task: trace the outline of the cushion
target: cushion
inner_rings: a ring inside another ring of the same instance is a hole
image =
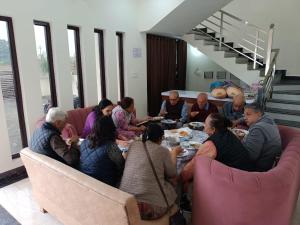
[[[216,88],[212,90],[211,95],[216,98],[221,99],[226,98],[227,96],[226,90],[224,88],[218,87],[220,88]]]

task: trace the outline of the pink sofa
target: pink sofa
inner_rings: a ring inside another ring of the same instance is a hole
[[[232,168],[206,157],[198,157],[196,161],[194,180],[193,197],[193,204],[192,225],[287,225],[291,224],[293,214],[299,193],[300,179],[300,132],[294,129],[283,126],[279,126],[280,133],[282,140],[283,153],[276,167],[267,172],[247,172]]]
[[[85,123],[87,117],[94,107],[95,106],[91,106],[89,107],[83,108],[79,108],[67,111],[68,117],[66,122],[67,122],[66,126],[65,127],[62,131],[62,137],[65,139],[69,138],[73,135],[77,135],[80,137],[82,133]],[[39,119],[36,124],[36,127],[40,127],[43,123],[45,121],[45,117],[43,117]]]

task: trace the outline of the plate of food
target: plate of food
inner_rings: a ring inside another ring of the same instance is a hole
[[[199,148],[202,144],[199,142],[193,141],[191,141],[189,142],[190,148],[196,149],[200,149]]]
[[[179,131],[179,137],[185,137],[189,136],[189,133],[187,131],[183,130]]]
[[[176,124],[176,121],[171,119],[164,119],[160,121],[163,123],[166,124]]]
[[[249,132],[250,131],[242,129],[234,128],[230,130],[236,135],[236,136],[240,138],[244,138]]]
[[[189,124],[189,128],[196,130],[201,130],[201,132],[204,128],[204,123],[200,122],[190,122]]]

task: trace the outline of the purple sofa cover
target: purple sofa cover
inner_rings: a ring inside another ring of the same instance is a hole
[[[215,160],[210,159],[206,157],[198,157],[195,164],[195,170],[193,190],[193,204],[192,225],[290,225],[291,223],[299,192],[300,178],[300,132],[294,129],[279,125],[279,129],[282,140],[283,153],[276,167],[266,172],[249,172],[243,171],[229,167]]]

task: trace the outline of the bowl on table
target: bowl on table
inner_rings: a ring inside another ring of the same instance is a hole
[[[190,129],[203,131],[204,127],[204,123],[200,122],[190,122],[188,125],[188,126]]]

